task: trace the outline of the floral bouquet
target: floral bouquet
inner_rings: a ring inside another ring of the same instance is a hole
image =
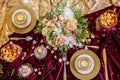
[[[77,46],[81,43],[85,41],[86,38],[88,38],[90,33],[89,32],[87,28],[88,28],[87,19],[81,17],[81,15],[80,11],[66,7],[66,3],[64,2],[65,3],[61,3],[61,5],[54,10],[53,10],[50,12],[46,13],[45,17],[40,18],[40,22],[39,27],[35,29],[35,33],[41,33],[45,36],[48,43],[50,45],[53,47],[57,47],[60,51],[67,51],[68,49],[74,47],[72,46]]]

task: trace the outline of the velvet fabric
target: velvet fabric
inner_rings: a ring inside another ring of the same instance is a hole
[[[48,51],[47,57],[41,60],[35,59],[37,58],[33,55],[30,55],[34,53],[34,48],[38,46],[45,45],[43,46],[47,47],[47,42],[45,41],[45,37],[40,34],[34,34],[34,33],[32,30],[31,32],[21,35],[23,34],[17,34],[15,33],[10,36],[11,37],[25,37],[28,35],[29,35],[33,36],[33,40],[28,42],[29,41],[22,40],[16,41],[12,41],[13,43],[18,45],[23,48],[22,52],[16,60],[15,60],[11,63],[5,62],[5,61],[0,59],[0,63],[3,67],[3,72],[4,72],[0,78],[2,80],[63,80],[63,62],[59,62],[60,59],[62,59],[62,56],[61,56],[59,51],[52,49],[54,48],[49,48],[47,49]],[[120,7],[111,6],[104,9],[91,14],[85,15],[84,17],[88,18],[89,29],[95,36],[95,38],[91,41],[90,45],[95,45],[101,47],[98,49],[88,48],[91,50],[95,52],[98,56],[100,60],[101,66],[100,70],[98,74],[93,80],[105,80],[105,68],[103,60],[102,52],[103,48],[106,48],[107,58],[108,72],[109,80],[120,80]],[[98,31],[97,32],[95,25],[96,27],[95,21],[98,16],[109,9],[116,9],[117,15],[118,13],[118,18],[119,22],[118,23],[114,28],[115,29],[105,29]],[[31,64],[34,69],[38,68],[36,69],[41,72],[41,75],[39,75],[37,74],[39,73],[34,71],[30,76],[26,78],[22,78],[18,76],[18,69],[23,63],[27,63]],[[76,47],[73,47],[67,51],[67,61],[69,62],[71,57],[74,53],[75,52],[80,49]],[[67,80],[79,80],[75,77],[74,77],[70,70],[69,63],[67,66]],[[27,54],[23,60],[21,59],[26,51]],[[47,75],[45,77],[44,74],[50,69],[51,67],[51,69]],[[35,44],[33,44],[34,39],[35,40],[38,42]],[[54,50],[54,54],[50,52]],[[43,44],[42,42],[41,40],[43,40]]]

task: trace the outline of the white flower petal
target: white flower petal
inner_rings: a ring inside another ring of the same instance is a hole
[[[74,14],[72,10],[70,8],[66,7],[64,10],[64,15],[65,19],[73,19],[74,18]]]

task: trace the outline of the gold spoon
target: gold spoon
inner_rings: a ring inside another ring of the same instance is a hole
[[[11,40],[24,40],[29,41],[33,40],[33,37],[31,36],[27,36],[24,38],[20,38],[14,37],[8,38]]]

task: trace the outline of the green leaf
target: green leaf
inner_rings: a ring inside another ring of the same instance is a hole
[[[49,36],[49,40],[55,40],[57,36],[58,35],[54,35],[53,32],[54,31],[51,32],[47,35]]]
[[[66,2],[62,2],[61,5],[54,10],[50,11],[52,12],[47,12],[45,16],[47,17],[45,18],[52,19],[53,17],[53,16],[62,14],[64,10],[65,5],[66,7]]]
[[[41,25],[37,25],[39,26],[34,30],[34,33],[42,33],[42,29],[46,26]]]
[[[69,46],[67,45],[61,45],[63,46],[58,46],[58,49],[63,52],[68,50],[69,48]]]
[[[74,10],[74,14],[76,19],[79,19],[81,16],[81,12],[77,10]]]
[[[49,19],[53,18],[53,13],[51,12],[47,12],[45,16],[46,16],[47,19]]]
[[[66,31],[62,28],[62,31],[64,35],[67,35]]]

